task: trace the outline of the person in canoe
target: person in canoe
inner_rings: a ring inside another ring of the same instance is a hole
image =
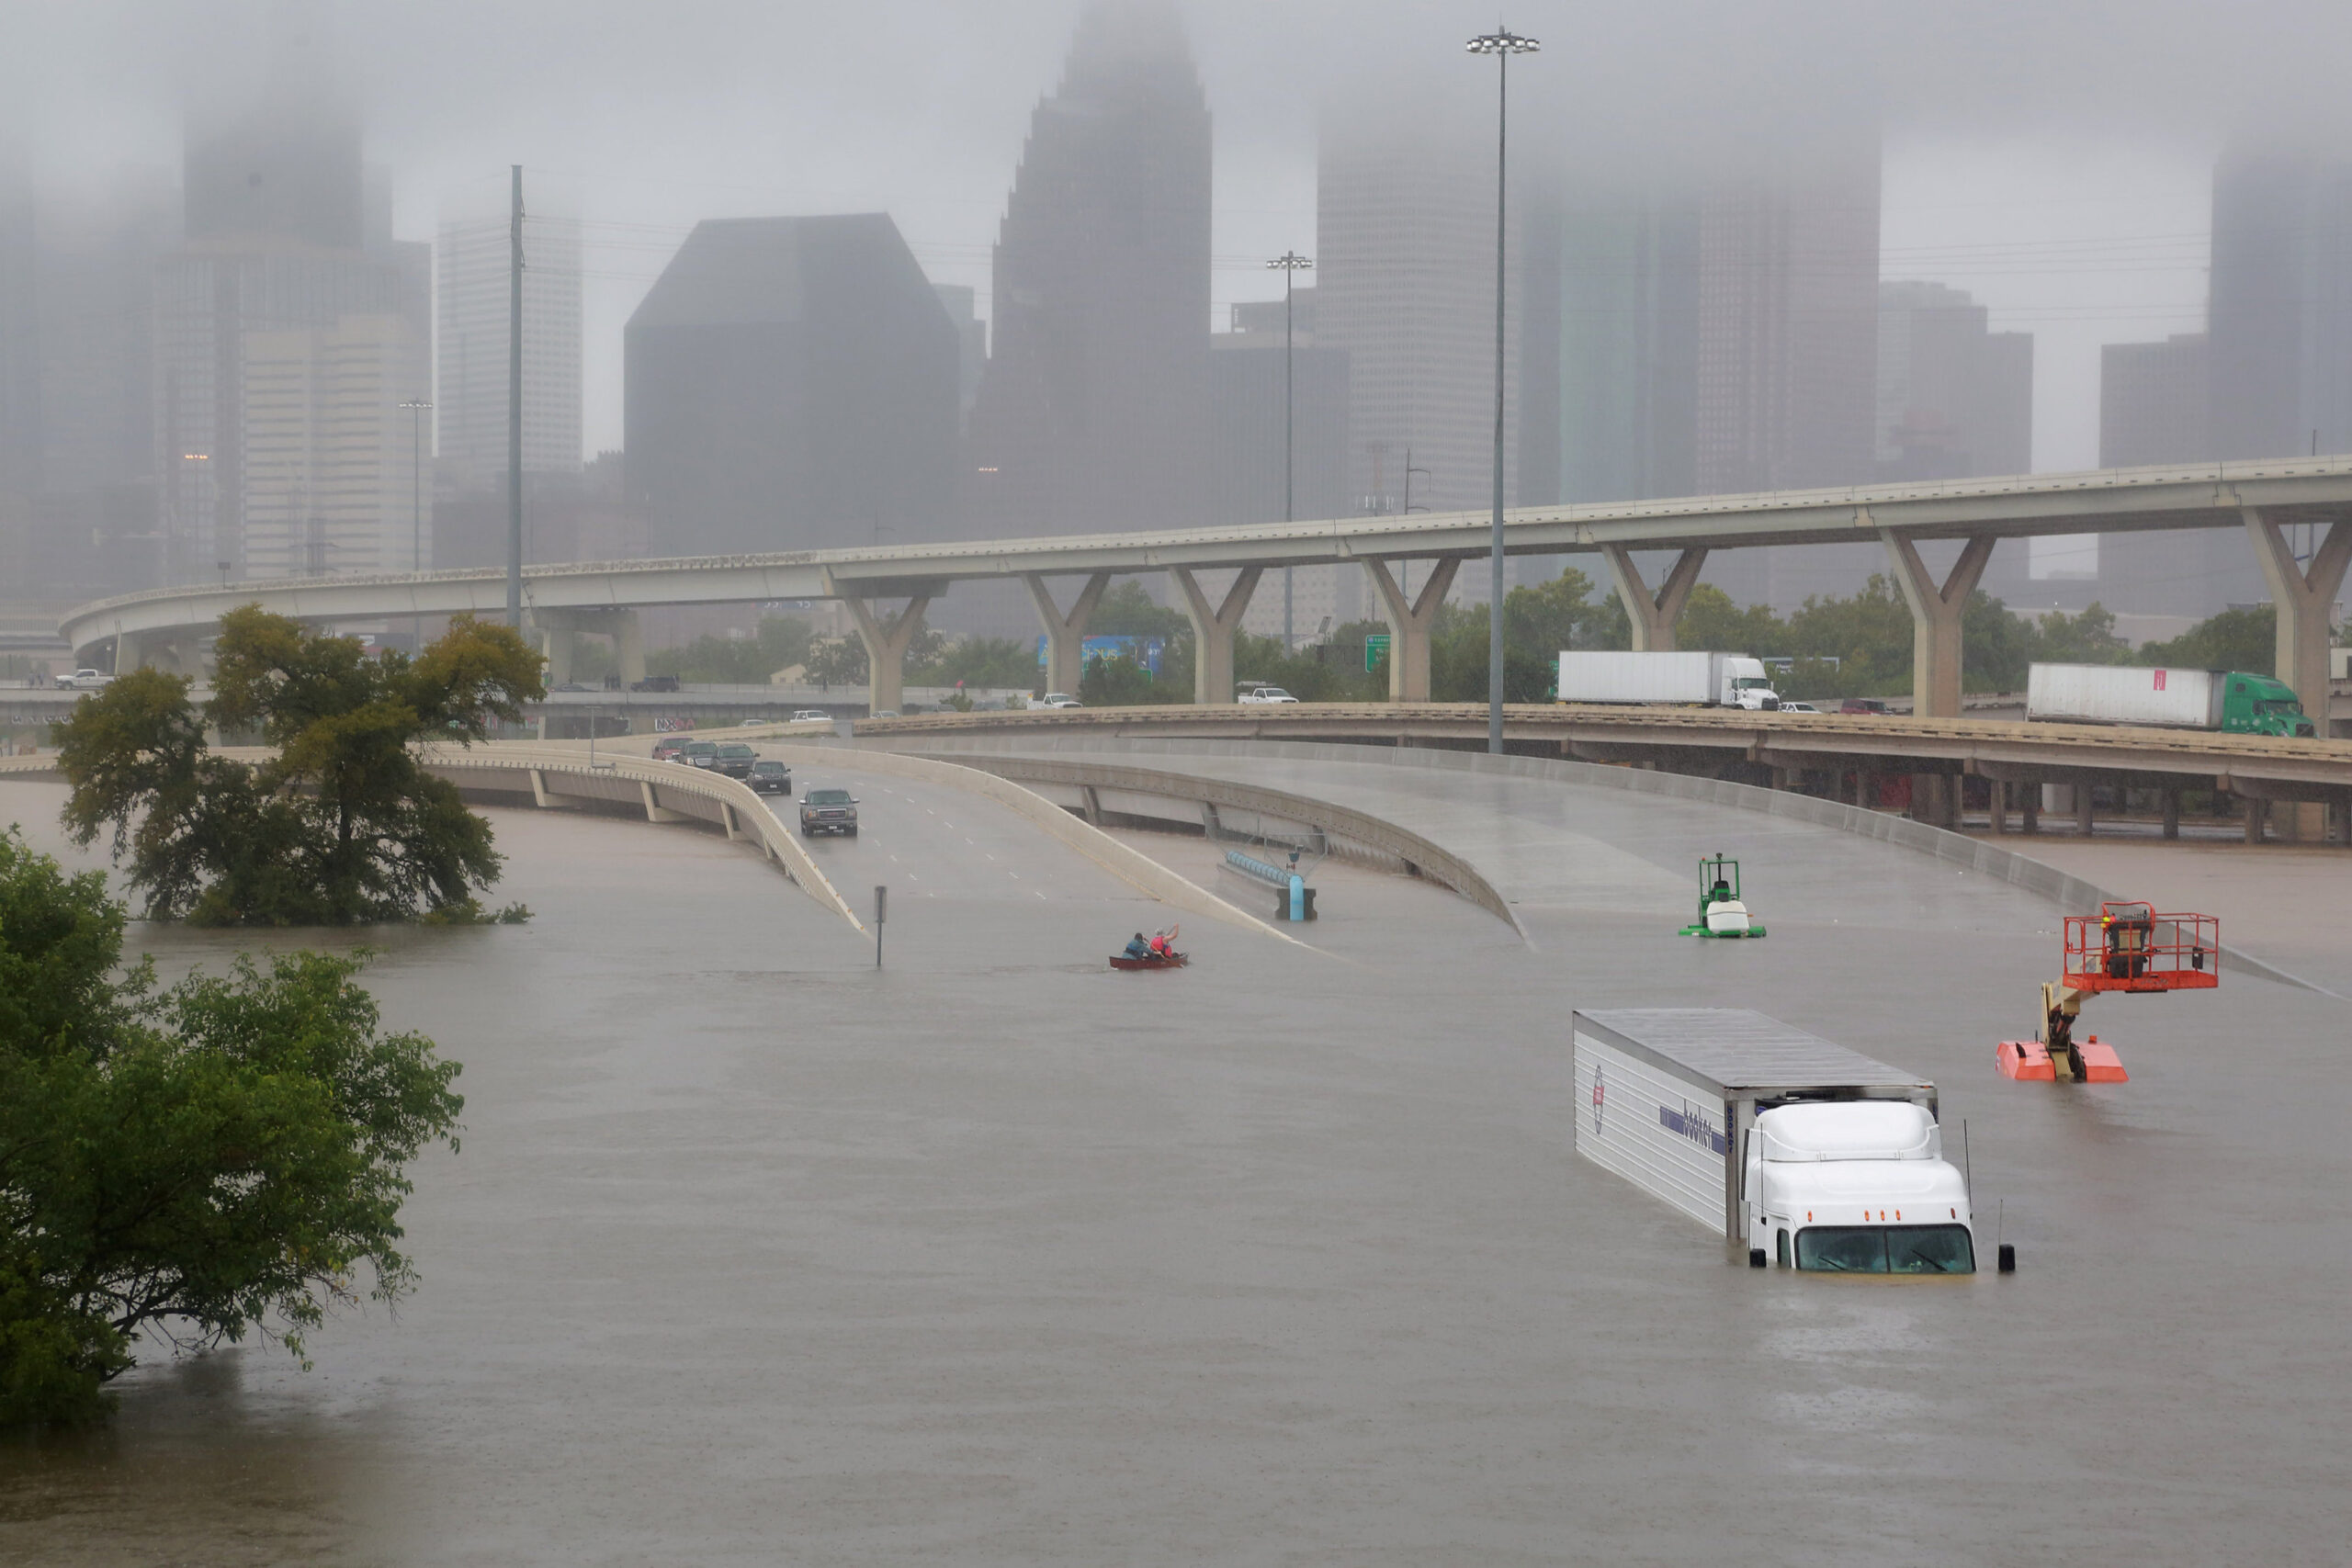
[[[1124,956],[1133,960],[1143,961],[1153,956],[1151,946],[1141,932],[1137,931],[1124,951]]]

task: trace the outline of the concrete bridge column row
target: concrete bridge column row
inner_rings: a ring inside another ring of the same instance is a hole
[[[573,681],[579,637],[586,634],[610,637],[615,645],[616,672],[625,685],[643,681],[647,674],[641,622],[638,611],[627,608],[588,610],[534,610],[529,616],[530,626],[538,633],[543,658],[547,660],[546,679],[550,688]]]

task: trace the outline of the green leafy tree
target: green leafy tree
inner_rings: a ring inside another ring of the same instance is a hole
[[[2031,660],[2049,662],[2121,664],[2132,662],[2133,652],[2130,644],[2114,631],[2116,616],[2096,601],[2073,617],[2058,612],[2044,615],[2032,624]]]
[[[960,682],[971,688],[1035,688],[1039,674],[1035,639],[973,637],[944,642],[936,653],[919,664],[910,656],[907,679],[911,685],[951,686]]]
[[[1790,629],[1767,604],[1739,608],[1723,589],[1702,581],[1693,588],[1676,624],[1676,644],[1680,649],[1748,654],[1758,658],[1785,656],[1794,653]]]
[[[2137,662],[2148,666],[2165,666],[2270,673],[2277,660],[2275,606],[2267,604],[2247,608],[2228,610],[2209,618],[2175,638],[2143,645],[2137,651]]]
[[[1170,641],[1180,637],[1190,640],[1192,634],[1190,619],[1182,609],[1155,604],[1136,579],[1124,578],[1112,584],[1099,600],[1086,629],[1090,635],[1159,637]]]
[[[222,616],[213,698],[199,714],[182,678],[140,671],[82,701],[58,728],[61,770],[74,789],[63,820],[78,842],[89,844],[107,827],[152,918],[187,917],[201,924],[328,924],[479,914],[474,894],[495,882],[500,864],[487,823],[466,809],[455,786],[424,771],[414,743],[484,739],[496,721],[519,722],[525,702],[543,695],[538,658],[512,629],[463,618],[413,659],[396,649],[368,657],[357,639],[310,633],[296,621],[247,606]],[[255,765],[212,756],[202,739],[205,725],[256,735],[277,754]]]
[[[208,1347],[261,1331],[301,1355],[304,1337],[337,1304],[397,1299],[415,1282],[397,1217],[411,1187],[405,1168],[431,1143],[455,1141],[462,1100],[450,1087],[458,1071],[418,1034],[381,1034],[375,1002],[355,981],[359,960],[301,953],[157,989],[145,964],[118,979],[126,912],[95,872],[70,878],[12,833],[0,834],[0,1424],[87,1418],[103,1408],[102,1385],[132,1364],[135,1347],[150,1337],[182,1348]]]

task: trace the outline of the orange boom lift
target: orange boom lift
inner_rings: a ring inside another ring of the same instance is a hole
[[[1996,1047],[1996,1064],[2003,1076],[2023,1081],[2128,1082],[2116,1051],[2091,1034],[2077,1041],[2073,1031],[2084,999],[2099,992],[2158,992],[2218,987],[2220,950],[2217,917],[2188,913],[2159,913],[2143,902],[2103,902],[2098,915],[2066,917],[2062,979],[2042,984],[2042,1021],[2036,1041],[2004,1041]]]

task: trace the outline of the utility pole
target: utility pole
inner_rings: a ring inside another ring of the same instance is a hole
[[[1283,522],[1295,522],[1294,392],[1293,350],[1293,288],[1296,271],[1312,268],[1312,261],[1292,250],[1266,264],[1269,268],[1283,270],[1285,276],[1284,394],[1285,462]],[[1295,651],[1294,630],[1294,567],[1283,567],[1283,637],[1285,657]]]
[[[1537,40],[1499,28],[1494,33],[1473,38],[1466,46],[1470,53],[1495,55],[1498,67],[1498,217],[1496,257],[1495,400],[1492,498],[1488,737],[1488,752],[1499,755],[1504,750],[1503,716],[1505,561],[1504,520],[1505,350],[1507,85],[1508,60],[1512,54],[1535,52],[1540,47]]]
[[[435,407],[431,401],[419,399],[402,401],[399,406],[413,412],[412,533],[412,573],[421,573],[424,570],[421,548],[421,413]],[[413,655],[421,649],[422,614],[413,617]]]
[[[520,630],[522,596],[521,581],[523,526],[523,335],[524,210],[522,165],[512,165],[510,289],[510,356],[508,440],[508,475],[509,506],[507,550],[506,619],[509,626]]]

